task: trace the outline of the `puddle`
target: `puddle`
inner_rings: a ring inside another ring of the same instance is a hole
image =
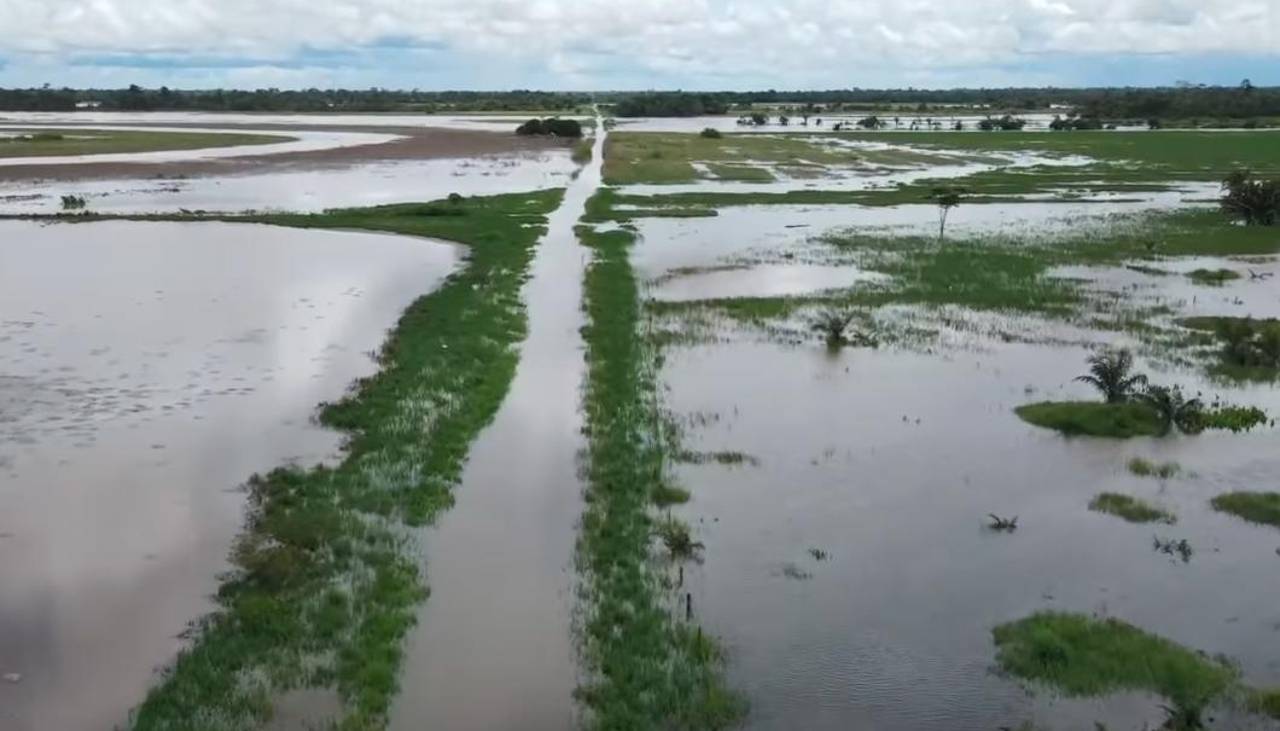
[[[550,731],[575,727],[576,657],[571,622],[575,601],[573,556],[583,487],[577,475],[577,456],[585,448],[579,406],[583,375],[581,283],[588,252],[579,246],[573,230],[599,180],[603,135],[596,140],[592,162],[570,183],[562,206],[551,215],[523,295],[528,308],[529,330],[511,388],[495,419],[472,445],[453,506],[423,538],[430,596],[407,643],[406,665],[392,714],[391,729],[447,728],[453,730],[515,728]]]
[[[1244,260],[1207,257],[1180,257],[1176,259],[1137,262],[1133,265],[1160,271],[1166,274],[1120,267],[1094,267],[1074,266],[1054,268],[1048,273],[1053,276],[1087,280],[1087,288],[1097,292],[1123,293],[1129,302],[1139,305],[1167,305],[1175,308],[1179,317],[1206,316],[1226,316],[1266,318],[1280,317],[1280,298],[1276,284],[1280,275],[1280,260],[1273,258]],[[1215,270],[1226,269],[1237,273],[1240,278],[1227,281],[1220,285],[1197,284],[1186,274],[1197,269]]]
[[[349,207],[441,199],[455,192],[464,195],[487,195],[564,186],[575,168],[566,150],[457,159],[410,160],[332,168],[287,170],[266,173],[171,179],[133,179],[0,183],[0,214],[55,213],[61,210],[61,195],[71,193],[86,197],[88,211],[119,214],[148,212],[278,210],[309,212],[336,207]]]
[[[855,266],[830,266],[799,264],[761,265],[753,266],[736,266],[664,277],[651,283],[648,294],[655,299],[669,301],[756,296],[780,296],[804,294],[828,289],[852,287],[856,282],[871,281],[886,278],[879,273],[864,271]]]
[[[730,681],[750,699],[749,729],[911,729],[999,728],[1034,719],[1050,728],[1073,729],[1136,716],[1123,699],[1100,701],[1075,715],[993,672],[992,626],[1044,608],[1114,615],[1190,646],[1238,659],[1248,682],[1270,687],[1280,682],[1280,663],[1272,649],[1280,615],[1273,598],[1277,533],[1211,512],[1206,501],[1218,492],[1273,483],[1280,474],[1274,431],[1124,442],[1064,438],[1023,424],[1011,409],[1030,400],[1093,396],[1073,381],[1088,354],[1084,349],[1001,344],[984,352],[926,356],[888,350],[846,350],[833,358],[819,344],[791,349],[767,343],[733,344],[668,350],[663,376],[667,404],[679,414],[702,414],[687,446],[696,451],[740,451],[761,460],[754,469],[685,464],[677,472],[694,497],[681,511],[707,546],[703,565],[687,567],[697,618],[728,648]],[[1180,519],[1171,530],[1197,548],[1191,563],[1174,562],[1151,551],[1152,529],[1086,510],[1091,496],[1103,489],[1133,493],[1170,507]],[[1162,482],[1132,477],[1124,465],[1131,456],[1177,461],[1199,476]],[[1259,387],[1230,392],[1231,399],[1280,410],[1280,390]],[[989,512],[1020,516],[1016,534],[994,534],[983,527]]]
[[[21,682],[0,684],[0,726],[9,731],[96,731],[120,723],[180,647],[186,623],[206,613],[233,536],[241,527],[243,495],[237,488],[250,474],[288,462],[313,463],[335,455],[339,437],[310,423],[318,402],[338,398],[353,379],[376,370],[366,353],[377,348],[405,305],[430,290],[460,263],[460,250],[442,242],[371,234],[308,231],[249,225],[121,222],[50,226],[4,221],[0,226],[0,537],[0,673],[20,673]]]

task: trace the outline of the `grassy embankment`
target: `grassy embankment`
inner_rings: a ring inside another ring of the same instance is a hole
[[[589,375],[585,401],[589,440],[589,486],[579,550],[584,576],[584,654],[592,675],[578,693],[591,712],[590,726],[603,729],[638,729],[661,728],[707,729],[728,727],[743,711],[742,700],[725,688],[721,675],[723,659],[717,643],[694,624],[674,617],[671,566],[657,565],[652,543],[661,533],[673,555],[679,542],[687,551],[696,551],[686,526],[672,518],[654,519],[653,510],[675,494],[666,479],[669,445],[661,438],[653,357],[644,339],[639,287],[627,256],[635,235],[625,229],[602,232],[580,226],[579,239],[594,252],[585,277],[585,305],[589,322],[584,331]],[[688,556],[671,555],[672,563]]]
[[[269,215],[227,219],[309,228],[360,229],[445,238],[470,246],[467,266],[408,307],[379,354],[381,371],[358,382],[346,398],[321,407],[320,422],[350,434],[344,461],[333,467],[285,467],[249,480],[249,517],[232,555],[234,567],[217,592],[218,609],[200,622],[192,646],[182,653],[138,709],[131,728],[201,731],[258,727],[271,716],[273,699],[291,688],[327,688],[337,692],[343,710],[334,727],[349,730],[383,729],[401,665],[401,643],[426,592],[416,551],[404,526],[423,524],[448,507],[471,441],[497,410],[514,373],[526,322],[519,291],[547,214],[559,203],[560,190],[438,203],[341,210],[313,215]]]
[[[145,131],[87,129],[46,129],[16,130],[20,136],[11,138],[0,137],[0,158],[88,155],[116,153],[134,153],[199,149],[235,146],[272,144],[292,141],[296,138],[285,135],[197,132]]]

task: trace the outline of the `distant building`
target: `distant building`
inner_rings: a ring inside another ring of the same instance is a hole
[[[75,107],[77,109],[97,109],[102,106],[102,102],[98,101],[88,100],[86,101],[80,101],[76,102]]]

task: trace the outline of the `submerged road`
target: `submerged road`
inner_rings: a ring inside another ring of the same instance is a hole
[[[605,129],[598,117],[592,159],[569,185],[562,205],[551,215],[524,291],[529,327],[511,389],[493,422],[474,443],[453,505],[423,539],[431,595],[409,640],[400,693],[392,712],[391,729],[407,731],[436,728],[454,731],[509,729],[533,731],[571,728],[575,720],[576,662],[571,622],[575,603],[573,557],[583,487],[576,468],[584,443],[579,405],[584,374],[581,291],[586,255],[573,231],[600,182]]]

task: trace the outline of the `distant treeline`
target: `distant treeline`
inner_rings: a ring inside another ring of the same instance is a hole
[[[675,92],[649,93],[623,97],[617,101],[613,108],[614,114],[619,117],[682,117],[725,114],[729,109],[731,102],[724,98],[724,94],[703,94]]]
[[[278,89],[240,90],[203,90],[145,89],[135,85],[124,89],[60,89],[48,87],[29,89],[0,89],[0,111],[67,111],[86,108],[116,111],[176,110],[254,112],[466,112],[540,110],[568,112],[591,102],[591,94],[518,90],[507,92],[446,91],[442,92],[400,91],[382,89],[352,90],[282,90]]]
[[[1108,119],[1167,120],[1280,117],[1280,87],[1255,87],[1247,81],[1233,87],[1181,86],[1153,88],[1027,88],[931,90],[921,89],[846,89],[814,91],[698,92],[550,92],[519,90],[505,92],[357,90],[201,90],[145,89],[134,85],[125,89],[0,89],[0,111],[66,111],[75,109],[315,112],[465,112],[541,110],[566,113],[582,109],[594,101],[612,105],[617,116],[691,116],[742,111],[756,105],[776,105],[794,112],[875,110],[888,106],[934,112],[957,106],[988,109],[992,112],[1041,111],[1067,106],[1085,116]]]

